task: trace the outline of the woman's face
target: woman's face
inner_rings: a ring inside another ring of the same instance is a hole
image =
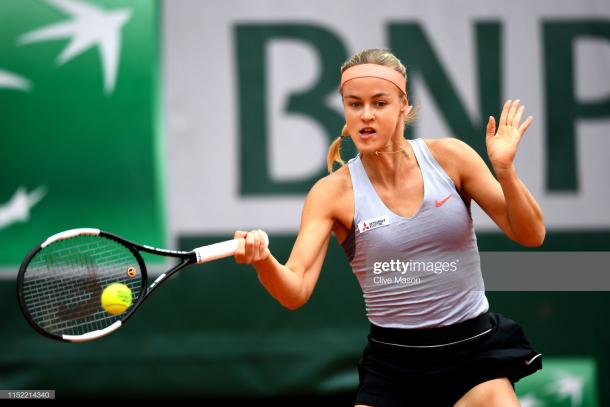
[[[381,150],[390,143],[393,138],[398,137],[402,138],[404,114],[407,108],[406,102],[395,85],[383,79],[370,77],[352,79],[345,84],[342,89],[344,110],[346,119],[347,130],[360,153],[370,153]]]

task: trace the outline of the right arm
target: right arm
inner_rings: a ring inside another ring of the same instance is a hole
[[[336,190],[327,176],[317,182],[312,188],[307,196],[302,213],[301,224],[297,238],[287,263],[283,265],[270,253],[269,249],[264,247],[263,239],[258,231],[246,232],[239,231],[235,233],[235,238],[246,237],[245,244],[241,244],[234,257],[238,263],[248,263],[254,267],[262,284],[271,295],[286,308],[294,310],[304,305],[310,297],[316,285],[328,247],[334,222],[333,209],[333,200]]]

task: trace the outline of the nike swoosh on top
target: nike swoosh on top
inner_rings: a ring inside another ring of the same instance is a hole
[[[451,194],[444,199],[440,201],[439,200],[435,200],[435,203],[436,207],[439,207],[443,205],[446,201],[450,199],[452,195]]]

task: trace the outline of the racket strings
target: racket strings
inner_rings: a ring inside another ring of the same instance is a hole
[[[46,331],[56,335],[79,335],[105,328],[120,319],[123,315],[111,315],[101,307],[101,296],[104,288],[113,283],[123,283],[131,289],[133,302],[139,298],[142,282],[142,272],[135,256],[129,249],[116,241],[99,236],[78,236],[55,242],[39,251],[30,262],[24,274],[23,298],[25,304],[32,318],[37,325]],[[127,272],[131,268],[136,270],[135,276]]]

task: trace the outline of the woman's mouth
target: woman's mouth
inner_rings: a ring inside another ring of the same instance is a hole
[[[376,133],[375,129],[374,129],[370,127],[366,127],[360,130],[361,139],[368,139],[375,135]]]

